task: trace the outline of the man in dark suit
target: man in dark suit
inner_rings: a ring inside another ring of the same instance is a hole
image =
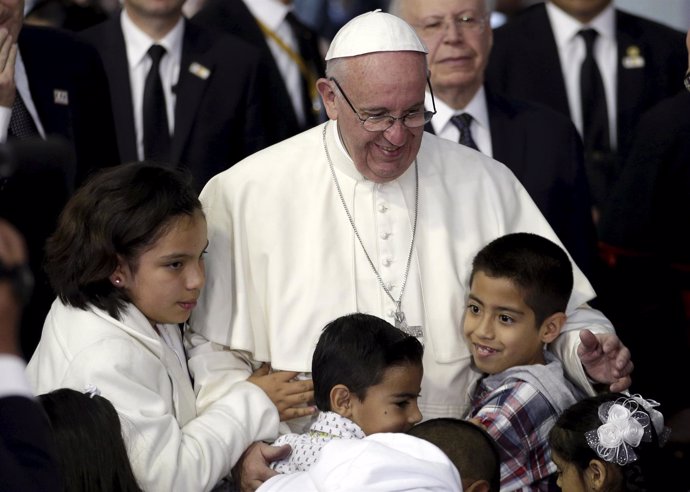
[[[15,144],[29,139],[39,154],[45,148],[42,139],[61,140],[59,155],[44,154],[49,160],[28,163],[20,159],[17,169],[0,181],[0,214],[18,228],[28,242],[31,266],[36,278],[36,290],[22,322],[22,346],[26,355],[30,356],[38,341],[42,324],[54,297],[42,269],[43,247],[46,239],[54,229],[58,215],[75,185],[80,183],[92,170],[106,166],[120,164],[109,97],[107,79],[97,52],[90,46],[69,33],[46,28],[23,26],[23,0],[2,0],[3,15],[0,19],[0,141]]]
[[[17,293],[25,289],[18,267],[26,262],[26,254],[21,237],[8,223],[0,219],[0,478],[0,490],[9,492],[30,491],[58,491],[63,490],[54,451],[48,419],[38,403],[34,399],[24,373],[25,363],[21,358],[17,340],[17,330],[21,309]]]
[[[279,116],[282,131],[286,137],[312,127],[325,119],[315,84],[316,80],[324,75],[324,61],[318,45],[318,36],[294,16],[290,10],[291,0],[266,0],[247,2],[240,0],[207,0],[199,12],[193,17],[193,21],[202,25],[219,29],[237,36],[260,49],[265,60],[270,88],[264,96]]]
[[[491,47],[492,32],[488,22],[489,10],[487,0],[424,1],[392,0],[390,8],[413,26],[429,49],[428,59],[437,112],[426,130],[474,147],[508,166],[525,187],[580,268],[590,274],[595,249],[594,230],[591,219],[587,184],[582,159],[582,147],[576,131],[568,119],[547,108],[526,102],[506,98],[483,88],[484,72]],[[466,128],[462,124],[462,114],[471,115]]]
[[[580,30],[594,29],[593,53],[604,89],[605,101],[596,105],[598,110],[604,110],[606,151],[594,149],[586,154],[586,164],[595,206],[602,207],[632,143],[632,132],[642,113],[658,101],[679,91],[685,60],[682,33],[661,25],[615,9],[612,0],[553,0],[531,7],[494,33],[494,45],[487,70],[487,86],[504,94],[545,104],[571,118],[580,132],[587,137],[587,109],[582,107],[580,68],[587,56],[586,41]],[[585,138],[585,150],[590,146]]]
[[[661,374],[690,372],[690,241],[683,225],[690,214],[690,88],[659,103],[643,115],[636,130],[632,148],[602,216],[600,237],[609,268],[607,278],[616,294],[611,297],[608,312],[618,320],[621,336],[637,355],[636,360],[636,391],[656,394],[670,414],[682,408],[690,409],[690,394],[677,391],[676,381]],[[664,337],[639,336],[650,326],[664,326]],[[687,417],[683,425],[686,434],[690,427]],[[690,31],[686,41],[690,53]]]
[[[267,90],[259,63],[260,55],[257,49],[237,38],[203,28],[188,21],[182,14],[182,0],[159,2],[152,0],[125,0],[123,11],[109,20],[82,33],[100,52],[109,80],[120,153],[123,161],[152,160],[171,163],[189,168],[200,191],[209,178],[231,166],[246,156],[278,140],[276,121],[281,116],[268,113],[273,109],[264,105],[263,96]],[[154,107],[161,111],[153,125],[147,125],[147,85],[154,73],[157,80],[151,87],[156,87],[161,98]],[[162,55],[155,61],[149,50],[162,48]]]

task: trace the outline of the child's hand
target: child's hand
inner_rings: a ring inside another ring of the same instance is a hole
[[[314,396],[312,380],[293,380],[300,373],[291,371],[282,371],[272,372],[269,364],[265,363],[249,377],[248,381],[260,387],[267,395],[278,409],[281,422],[305,416],[312,415],[317,410],[312,405]]]

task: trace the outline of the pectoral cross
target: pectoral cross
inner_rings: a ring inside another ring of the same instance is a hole
[[[406,318],[404,313],[401,309],[401,303],[397,301],[396,306],[396,311],[394,315],[395,323],[395,327],[401,330],[409,335],[416,337],[422,337],[423,333],[422,326],[417,325],[409,326],[407,323]]]

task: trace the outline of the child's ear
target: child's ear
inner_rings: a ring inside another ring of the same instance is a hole
[[[353,396],[348,387],[341,384],[337,384],[330,390],[330,401],[331,411],[335,412],[344,417],[348,418],[352,418],[352,402]]]
[[[471,483],[473,484],[467,485],[463,480],[463,490],[466,492],[490,492],[490,486],[488,481],[481,479]]]
[[[118,264],[114,271],[110,274],[109,279],[112,284],[117,288],[121,288],[125,287],[126,281],[129,277],[129,268],[126,262],[118,255],[117,258]]]
[[[551,343],[557,338],[560,333],[562,328],[566,321],[567,317],[564,312],[559,312],[553,314],[545,319],[540,328],[540,338],[543,343]]]
[[[606,486],[608,469],[606,465],[603,461],[596,459],[592,459],[589,464],[584,473],[585,478],[591,490],[598,491],[604,490],[605,484]]]

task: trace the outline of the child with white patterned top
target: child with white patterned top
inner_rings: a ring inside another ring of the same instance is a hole
[[[291,444],[292,452],[288,458],[272,463],[271,467],[282,474],[308,470],[317,460],[324,445],[334,439],[361,439],[368,435],[383,432],[406,432],[423,418],[417,405],[423,372],[422,363],[423,348],[418,339],[407,334],[381,319],[371,315],[357,313],[339,317],[327,325],[320,336],[312,358],[312,369],[316,407],[321,411],[307,433],[282,435],[273,445]]]

